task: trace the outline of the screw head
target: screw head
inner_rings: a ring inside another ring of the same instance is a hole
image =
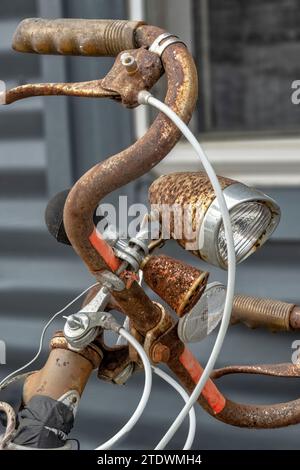
[[[167,346],[160,343],[158,343],[153,347],[152,352],[152,354],[151,354],[153,362],[157,362],[155,363],[162,362],[168,362],[170,358],[170,350]]]

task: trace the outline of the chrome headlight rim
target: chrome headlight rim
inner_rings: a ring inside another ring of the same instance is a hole
[[[255,251],[260,246],[264,244],[274,231],[279,224],[281,211],[277,203],[271,198],[259,190],[247,186],[242,183],[237,182],[226,187],[223,192],[226,203],[230,213],[240,205],[251,202],[256,202],[266,205],[270,211],[271,219],[268,227],[256,242],[237,263],[241,263]],[[216,197],[210,205],[206,212],[199,230],[198,239],[198,244],[199,254],[202,259],[211,264],[227,270],[227,264],[220,255],[218,244],[218,237],[222,223],[222,219]]]

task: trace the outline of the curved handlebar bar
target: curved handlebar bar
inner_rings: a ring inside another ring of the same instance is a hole
[[[106,268],[106,264],[99,254],[92,246],[90,240],[94,232],[93,213],[100,201],[108,194],[148,172],[166,156],[179,140],[181,133],[163,114],[159,114],[155,121],[145,135],[130,147],[90,169],[73,187],[69,194],[65,205],[64,216],[65,229],[72,246],[85,262],[93,274]],[[173,44],[166,49],[162,57],[163,65],[167,76],[168,88],[165,102],[186,122],[190,121],[197,99],[197,74],[194,62],[186,47],[181,44]],[[155,38],[162,34],[162,30],[149,26],[139,26],[135,35],[137,47],[149,47]]]

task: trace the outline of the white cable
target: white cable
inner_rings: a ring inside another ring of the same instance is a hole
[[[152,372],[150,362],[143,348],[137,340],[127,331],[123,328],[119,329],[119,334],[127,340],[137,351],[143,363],[145,375],[145,381],[143,393],[139,403],[135,411],[129,420],[121,429],[121,430],[110,439],[103,444],[96,448],[95,450],[108,450],[116,443],[136,425],[142,414],[147,404],[150,397],[151,390],[152,384]]]
[[[200,159],[214,189],[222,217],[224,226],[228,253],[228,275],[227,290],[223,316],[219,331],[215,343],[208,361],[199,381],[195,387],[188,401],[167,432],[156,447],[156,450],[164,449],[181,425],[190,409],[196,402],[206,383],[209,378],[219,354],[230,322],[235,284],[236,259],[232,229],[229,213],[224,196],[217,177],[209,161],[200,144],[184,122],[165,104],[155,98],[147,91],[143,91],[139,93],[138,100],[140,104],[148,104],[164,113],[177,126],[193,147]]]
[[[66,310],[80,298],[85,294],[91,289],[97,285],[99,284],[97,282],[86,289],[81,293],[74,299],[59,311],[55,313],[47,323],[43,329],[41,334],[38,352],[36,354],[30,361],[20,368],[14,371],[4,378],[0,383],[0,389],[3,385],[3,384],[16,374],[22,371],[29,366],[34,363],[39,356],[42,350],[44,337],[47,330],[50,325],[54,320],[55,318],[61,314]]]
[[[123,324],[123,328],[129,331],[130,323],[130,318],[127,316],[126,316]],[[121,335],[119,335],[117,340],[116,345],[119,346],[126,344],[128,344],[127,343]],[[143,272],[141,269],[139,272],[139,282],[138,280],[139,285],[141,285],[143,280]]]
[[[153,371],[160,377],[168,383],[182,396],[183,400],[187,403],[189,399],[189,395],[180,384],[164,371],[154,366],[152,366]],[[196,416],[194,407],[192,407],[189,412],[189,430],[188,434],[183,450],[190,450],[192,446],[195,437],[196,429]]]
[[[122,346],[127,344],[127,341],[119,334],[116,344],[118,346]],[[123,328],[127,331],[129,330],[130,320],[128,316],[126,316],[124,321],[123,324]]]
[[[172,377],[162,370],[154,366],[151,366],[154,373],[171,385],[182,397],[187,404],[189,396],[182,386],[176,381]],[[189,430],[188,434],[183,450],[189,450],[192,446],[195,437],[196,429],[196,416],[195,411],[193,406],[189,412]],[[129,324],[129,317],[126,317],[123,326],[128,332]],[[140,270],[139,275],[139,283],[141,286],[143,279],[143,272],[144,271]],[[118,339],[117,344],[118,345],[122,344],[122,338],[120,334]]]

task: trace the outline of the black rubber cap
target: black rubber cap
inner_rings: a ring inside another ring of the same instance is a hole
[[[64,244],[71,245],[64,228],[63,217],[64,205],[70,190],[68,189],[57,193],[49,202],[46,208],[45,213],[45,221],[48,229],[51,235],[59,242]]]
[[[63,221],[64,206],[69,193],[71,189],[67,189],[60,192],[53,197],[49,202],[46,208],[45,213],[45,220],[48,230],[53,237],[59,242],[67,245],[71,245],[66,233]],[[96,208],[93,218],[94,224],[96,227],[98,223],[104,217],[96,214],[97,210]]]

